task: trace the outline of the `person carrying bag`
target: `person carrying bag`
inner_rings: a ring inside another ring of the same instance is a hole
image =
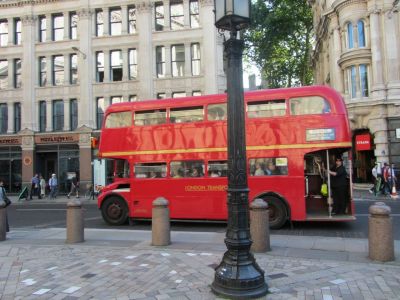
[[[7,197],[6,192],[5,190],[3,181],[0,181],[0,202],[1,200],[5,202],[5,208],[9,206],[11,204],[11,200]],[[9,226],[7,214],[7,209],[5,214],[6,220],[6,232],[9,232]]]

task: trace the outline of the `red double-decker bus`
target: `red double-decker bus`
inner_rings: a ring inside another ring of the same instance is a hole
[[[98,198],[98,206],[106,223],[117,225],[125,223],[128,218],[151,218],[153,200],[161,196],[169,200],[171,219],[204,220],[227,220],[227,214],[227,126],[226,117],[227,111],[226,94],[112,104],[106,111],[99,146],[99,157],[115,160],[115,181],[104,188]],[[344,158],[345,165],[350,173],[350,160],[351,138],[345,105],[340,95],[332,89],[322,86],[284,89],[261,90],[245,93],[246,148],[248,169],[249,201],[259,198],[264,199],[269,205],[271,228],[279,228],[288,221],[345,221],[354,219],[354,207],[351,192],[351,174],[349,174],[348,197],[345,214],[332,216],[329,211],[330,181],[324,171],[334,165],[335,157],[340,156]],[[321,195],[321,187],[324,182],[328,185],[328,195]]]

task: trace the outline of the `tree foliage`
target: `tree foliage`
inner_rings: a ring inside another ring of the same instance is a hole
[[[312,71],[310,63],[310,55],[313,23],[311,7],[307,4],[307,0],[255,0],[252,4],[252,23],[244,35],[247,46],[247,59],[256,63],[261,72],[262,76],[270,88],[309,85],[312,83]]]

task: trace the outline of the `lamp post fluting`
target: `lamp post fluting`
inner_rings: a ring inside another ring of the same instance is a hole
[[[213,293],[227,297],[241,299],[263,297],[269,290],[264,277],[264,271],[259,267],[250,251],[251,242],[249,222],[249,210],[246,151],[245,130],[245,111],[244,107],[242,58],[244,46],[244,42],[237,38],[237,30],[243,28],[244,23],[234,25],[240,18],[233,14],[229,15],[219,12],[219,8],[235,7],[228,1],[235,2],[239,0],[215,0],[216,17],[223,16],[221,20],[216,19],[216,27],[230,31],[230,38],[224,42],[224,52],[227,63],[226,73],[227,79],[227,104],[228,108],[227,127],[228,149],[228,188],[227,192],[228,214],[228,222],[225,242],[227,249],[220,264],[216,269],[214,280],[211,286]]]

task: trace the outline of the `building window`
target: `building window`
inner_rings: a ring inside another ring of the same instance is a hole
[[[0,60],[0,90],[2,89],[6,89],[8,86],[8,61],[6,60]]]
[[[190,24],[191,28],[198,28],[199,26],[199,9],[198,0],[190,0]]]
[[[350,98],[356,98],[357,96],[357,90],[356,67],[354,66],[352,66],[348,68],[347,69],[348,86],[347,87]]]
[[[159,78],[163,78],[165,75],[165,47],[163,46],[157,46],[156,49],[156,69],[157,77]]]
[[[171,61],[172,67],[172,76],[175,77],[180,77],[184,76],[185,58],[184,47],[183,43],[178,45],[173,45],[171,48],[171,53],[172,57]]]
[[[361,97],[368,97],[369,95],[369,89],[368,84],[369,86],[368,79],[368,70],[367,65],[363,64],[362,63],[359,67],[360,77],[360,83]]]
[[[172,98],[177,98],[186,97],[186,92],[173,92],[172,94]]]
[[[183,29],[184,27],[184,16],[183,1],[178,0],[177,2],[176,0],[170,2],[170,20],[171,28],[172,30],[176,30]]]
[[[96,10],[96,36],[103,36],[104,32],[104,26],[103,11],[101,10]]]
[[[163,30],[165,25],[164,16],[164,7],[162,2],[157,2],[153,5],[155,5],[155,30],[157,31],[161,31]]]
[[[114,50],[110,52],[111,68],[111,69],[110,76],[111,74],[110,80],[113,81],[121,81],[122,79],[123,70],[122,67],[122,54],[121,50]]]
[[[55,86],[63,85],[64,81],[64,56],[62,55],[52,56],[52,75],[53,82],[51,83]]]
[[[353,34],[353,25],[352,23],[348,23],[347,26],[347,31],[348,45],[348,49],[352,49],[354,47]]]
[[[20,88],[22,85],[21,68],[21,59],[14,59],[14,88]]]
[[[136,33],[136,8],[134,7],[129,7],[128,10],[128,33],[131,34]]]
[[[111,9],[109,13],[110,23],[110,34],[113,35],[121,35],[122,29],[122,22],[121,15],[121,11],[118,7],[118,9]]]
[[[77,100],[75,99],[71,99],[70,102],[70,126],[71,130],[75,130],[78,126],[78,109]]]
[[[193,91],[192,94],[192,96],[201,96],[202,95],[201,91]]]
[[[99,82],[103,82],[104,80],[104,53],[102,52],[96,52],[96,81]]]
[[[360,19],[357,23],[358,37],[358,47],[365,47],[365,37],[364,26],[364,22],[361,20]]]
[[[52,35],[52,40],[55,41],[59,41],[63,40],[64,34],[64,19],[63,15],[53,15],[52,18],[52,30],[53,28]]]
[[[0,106],[0,134],[6,134],[8,129],[8,108],[6,103],[1,103]]]
[[[192,75],[195,76],[200,75],[200,45],[199,43],[195,43],[191,45],[191,51],[192,69]]]
[[[70,25],[69,38],[74,40],[77,39],[77,32],[78,18],[78,14],[77,16],[76,12],[71,12],[69,15],[70,21]]]
[[[124,102],[124,100],[122,96],[112,96],[111,99],[111,104],[119,103]]]
[[[0,46],[7,46],[8,44],[8,24],[7,20],[0,20]]]
[[[70,84],[77,84],[78,80],[78,58],[77,54],[71,54],[70,57]]]
[[[64,104],[62,100],[54,100],[53,103],[52,115],[52,119],[53,131],[61,131],[63,130],[64,122]]]
[[[40,101],[39,104],[39,131],[41,132],[45,132],[46,130],[47,117],[46,108],[46,101]]]
[[[133,102],[138,101],[137,96],[138,95],[130,95],[129,98],[129,102]]]
[[[16,133],[20,131],[21,129],[21,104],[19,103],[14,103],[14,133]]]
[[[42,87],[46,85],[47,81],[47,71],[46,73],[47,66],[46,61],[46,57],[39,57],[39,86]]]
[[[20,45],[22,41],[21,37],[22,27],[22,23],[20,19],[19,18],[15,18],[17,19],[14,19],[14,24],[15,28],[14,35],[14,44],[16,45]]]
[[[157,99],[165,99],[166,98],[166,94],[164,93],[157,93]]]
[[[39,16],[39,41],[41,42],[45,42],[47,37],[46,34],[46,16]]]
[[[129,49],[129,80],[136,79],[137,77],[137,50],[135,49]]]
[[[97,102],[96,105],[97,106],[96,117],[97,129],[101,129],[102,124],[104,116],[105,108],[106,110],[105,102],[103,97],[98,97],[96,101]]]

